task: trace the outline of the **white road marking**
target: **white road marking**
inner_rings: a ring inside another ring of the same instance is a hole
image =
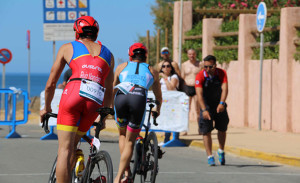
[[[22,173],[24,174],[0,174],[0,176],[37,176],[46,175],[50,175],[50,173],[30,173],[32,174],[28,173],[29,174]]]
[[[300,176],[300,174],[292,173],[269,173],[253,172],[204,172],[207,174],[216,174],[231,175],[276,175],[283,176],[281,175],[290,176]]]

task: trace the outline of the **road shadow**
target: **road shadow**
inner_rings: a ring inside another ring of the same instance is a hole
[[[101,140],[101,143],[119,143],[119,141],[117,140]]]
[[[270,168],[283,167],[280,165],[250,165],[244,164],[246,165],[236,164],[226,164],[225,166],[237,167],[237,168],[252,167],[259,167],[266,168]]]

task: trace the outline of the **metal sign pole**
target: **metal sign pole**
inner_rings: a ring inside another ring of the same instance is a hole
[[[261,116],[262,110],[261,112],[262,106],[262,85],[263,69],[263,53],[264,49],[263,51],[264,36],[262,32],[260,34],[260,75],[259,92],[259,130],[261,130]]]
[[[3,68],[2,79],[2,87],[4,90],[5,86],[5,64],[3,64]]]
[[[179,51],[178,49],[179,53],[178,64],[181,69],[181,61],[182,53],[181,55],[182,51],[182,31],[183,21],[182,23],[183,19],[183,0],[181,0],[180,7],[180,23],[179,27],[180,31],[179,36]]]
[[[27,83],[28,87],[27,85],[28,94],[28,98],[30,98],[30,92],[31,94],[30,90],[31,91],[30,85],[31,81],[30,76],[31,75],[30,68],[30,30],[27,30],[27,35],[26,39],[27,37],[27,41],[28,57],[28,81]]]
[[[27,85],[28,91],[28,98],[30,98],[30,90],[31,92],[30,87],[30,48],[28,48],[28,87]]]
[[[260,73],[259,92],[259,106],[258,127],[260,132],[261,130],[261,126],[262,100],[262,89],[263,71],[263,54],[264,44],[263,46],[264,40],[263,29],[264,29],[267,17],[267,10],[266,5],[264,2],[260,2],[257,8],[256,17],[256,21],[257,29],[260,34]]]
[[[1,64],[3,65],[2,80],[2,89],[6,88],[5,87],[5,64]],[[5,102],[3,101],[5,101],[4,98],[5,97],[4,92],[1,97],[2,97],[1,107],[2,105],[1,109],[4,109],[5,106],[4,105]]]
[[[55,61],[55,41],[53,41],[53,64]]]

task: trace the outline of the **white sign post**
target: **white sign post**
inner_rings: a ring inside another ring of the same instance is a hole
[[[267,17],[267,10],[266,5],[264,2],[260,2],[257,9],[256,18],[257,29],[260,34],[260,77],[259,94],[259,122],[258,127],[259,125],[259,130],[261,130],[261,115],[262,97],[262,85],[263,67],[263,46],[264,40],[263,29],[264,29]]]

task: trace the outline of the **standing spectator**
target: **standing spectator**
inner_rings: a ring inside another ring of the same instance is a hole
[[[58,87],[56,88],[63,89],[64,89],[68,81],[72,74],[72,70],[69,68],[64,74],[63,79],[63,83],[58,85]]]
[[[169,61],[163,61],[160,71],[159,75],[161,79],[160,78],[161,89],[163,93],[163,91],[172,90],[176,90],[177,87],[178,89],[179,83],[179,79],[176,73],[175,74],[175,70],[172,65]],[[164,144],[170,140],[171,132],[165,132]],[[175,134],[176,137],[174,138],[178,138],[179,137],[179,133],[177,131]],[[162,145],[161,143],[160,145]]]
[[[227,106],[225,102],[228,92],[228,86],[227,75],[225,70],[216,67],[216,59],[213,55],[209,55],[204,58],[204,69],[197,74],[195,84],[199,104],[201,109],[200,119],[199,122],[200,130],[203,134],[203,139],[207,155],[208,155],[208,164],[213,167],[216,163],[212,154],[212,143],[211,132],[215,127],[218,131],[218,135],[219,147],[218,151],[219,161],[221,165],[225,165],[225,155],[224,151],[226,138],[226,133],[229,120],[226,108]],[[213,120],[216,123],[213,127]]]
[[[175,70],[176,73],[179,77],[180,75],[180,70],[177,62],[175,62],[171,59],[170,58],[170,53],[168,47],[163,47],[161,50],[161,56],[163,60],[158,63],[157,67],[157,71],[159,71],[160,70],[162,65],[164,61],[169,61],[172,65]]]
[[[199,120],[199,113],[200,111],[199,106],[197,100],[195,88],[195,78],[198,73],[203,69],[203,64],[200,63],[200,61],[197,61],[196,56],[196,51],[193,49],[189,49],[187,52],[187,53],[189,60],[188,60],[182,64],[181,69],[181,77],[184,79],[185,83],[184,91],[189,97],[189,109],[190,109],[189,113],[189,117],[190,119],[192,118],[191,116],[192,112],[196,113],[196,119]],[[198,129],[199,134],[200,134],[200,130]],[[186,133],[182,134],[184,135],[188,134]]]

